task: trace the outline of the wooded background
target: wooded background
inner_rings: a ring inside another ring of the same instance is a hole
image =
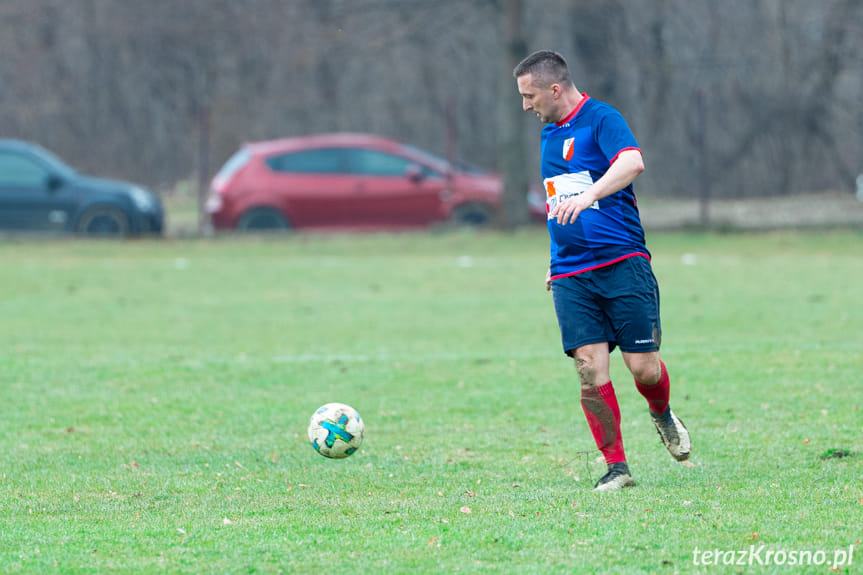
[[[856,176],[863,168],[863,1],[853,0],[411,0],[0,0],[0,137],[33,140],[51,149],[82,171],[128,179],[166,190],[182,179],[209,178],[243,141],[334,131],[367,131],[389,136],[505,174],[517,187],[538,181],[539,123],[533,114],[525,114],[511,74],[513,61],[540,47],[557,50],[568,59],[577,88],[622,110],[643,150],[648,171],[639,179],[638,193],[672,197],[707,195],[718,198],[779,195],[828,190],[853,192]]]

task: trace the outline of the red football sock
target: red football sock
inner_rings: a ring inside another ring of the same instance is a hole
[[[651,412],[659,414],[664,412],[668,405],[670,393],[670,382],[668,373],[664,362],[660,359],[661,373],[659,381],[653,385],[647,385],[635,380],[636,388],[647,401]]]
[[[581,389],[581,404],[589,426],[598,448],[602,453],[608,465],[626,461],[620,429],[620,410],[611,381],[597,388]]]

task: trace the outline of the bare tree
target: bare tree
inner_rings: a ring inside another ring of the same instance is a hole
[[[863,49],[863,3],[853,0],[729,0],[721,5],[709,0],[603,0],[486,0],[478,3],[455,0],[192,0],[146,3],[105,0],[3,0],[0,13],[0,136],[37,140],[82,168],[160,186],[191,178],[202,181],[244,141],[325,131],[369,131],[395,137],[437,153],[503,172],[507,182],[505,224],[516,226],[524,214],[518,205],[529,182],[538,182],[538,126],[521,112],[511,76],[512,64],[532,50],[551,47],[568,57],[579,88],[622,109],[644,151],[648,170],[639,180],[639,193],[688,197],[705,191],[716,197],[782,194],[829,189],[850,190],[863,158],[863,70],[858,66]]]

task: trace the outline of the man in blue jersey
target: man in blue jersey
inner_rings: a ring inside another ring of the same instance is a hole
[[[547,197],[548,225],[551,241],[551,258],[545,287],[552,292],[565,353],[574,358],[581,385],[581,404],[592,434],[609,470],[596,484],[595,491],[612,491],[635,485],[626,461],[620,430],[620,410],[609,375],[610,352],[618,347],[639,391],[647,400],[651,418],[666,448],[678,462],[688,459],[690,452],[690,434],[669,407],[669,375],[659,353],[661,334],[658,287],[652,268],[631,182],[644,170],[642,154],[630,129],[619,111],[578,91],[571,79],[564,59],[555,52],[543,50],[529,55],[513,70],[525,111],[534,112],[545,125],[541,135],[541,172]]]

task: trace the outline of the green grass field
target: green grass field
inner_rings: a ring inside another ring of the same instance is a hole
[[[604,471],[581,411],[575,367],[561,353],[551,298],[543,289],[548,239],[541,228],[510,235],[462,233],[114,242],[0,242],[0,419],[0,573],[576,573],[863,572],[863,386],[863,234],[856,232],[739,235],[653,234],[648,238],[663,296],[663,355],[672,377],[672,404],[693,433],[692,467],[678,464],[665,452],[617,353],[611,371],[621,405],[625,443],[637,488],[600,496],[590,489]],[[348,460],[330,461],[316,454],[304,437],[314,408],[331,401],[350,403],[364,416],[366,431],[363,448]],[[823,564],[789,567],[790,554],[799,552]],[[763,545],[747,566],[721,565]],[[705,550],[721,551],[720,566],[706,565]]]

